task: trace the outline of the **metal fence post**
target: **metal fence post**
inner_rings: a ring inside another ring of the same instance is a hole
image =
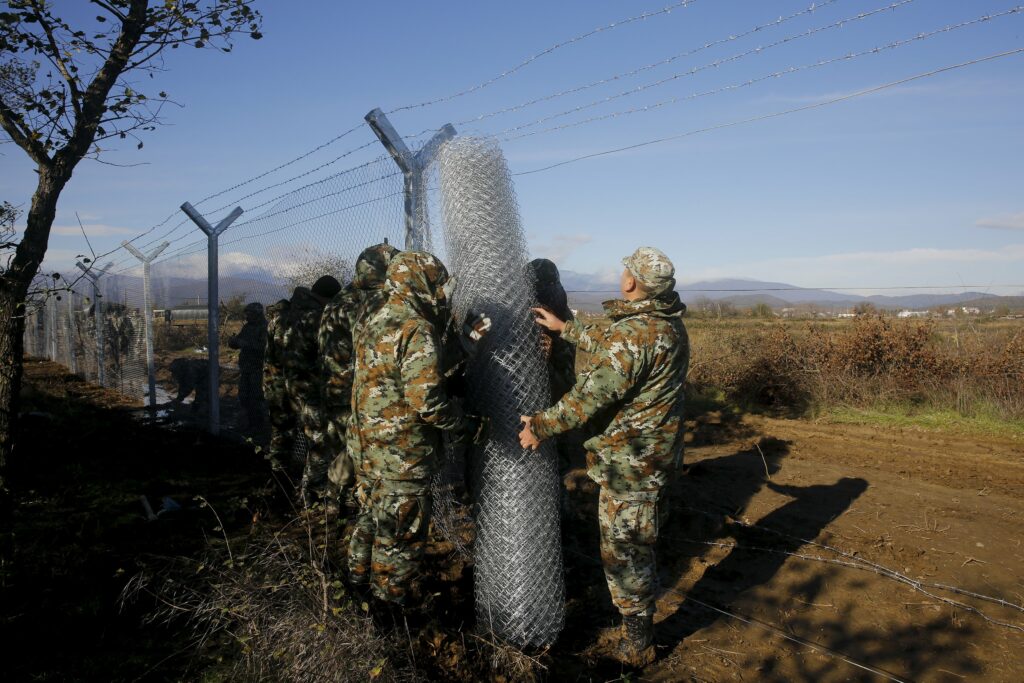
[[[49,360],[56,362],[57,358],[56,316],[56,304],[52,302],[48,297],[45,303],[46,313],[45,323],[47,328],[48,351]]]
[[[151,262],[165,249],[169,246],[169,242],[165,241],[149,254],[145,255],[127,241],[123,241],[122,246],[143,263],[144,306],[143,310],[144,321],[149,399],[149,405],[152,411],[156,409],[156,386],[154,352],[153,318],[151,294]]]
[[[97,381],[100,386],[105,386],[104,330],[105,326],[102,311],[102,299],[99,289],[99,279],[106,274],[106,270],[113,266],[113,262],[108,263],[104,269],[87,267],[79,260],[75,265],[82,270],[86,278],[90,280],[93,290],[94,319],[96,326],[96,340],[97,346],[96,350],[97,364]]]
[[[218,266],[218,238],[223,231],[243,213],[242,207],[237,207],[214,227],[189,203],[185,201],[180,208],[208,237],[208,347],[209,359],[208,364],[209,386],[209,431],[215,435],[219,434],[219,317]]]
[[[404,181],[406,236],[405,250],[424,250],[430,242],[424,225],[425,201],[424,172],[441,144],[455,136],[456,132],[452,124],[446,124],[416,153],[411,152],[381,109],[377,108],[367,114],[364,118],[390,154],[403,173]]]
[[[74,323],[74,291],[68,287],[68,300],[66,326],[67,352],[67,364],[69,369],[72,374],[78,374],[77,357],[75,352],[74,335],[75,326]]]

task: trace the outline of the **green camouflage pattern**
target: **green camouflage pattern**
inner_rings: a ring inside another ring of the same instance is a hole
[[[655,297],[675,288],[674,266],[668,257],[661,251],[652,247],[640,247],[622,262],[638,282]]]
[[[358,256],[354,281],[325,305],[318,334],[321,368],[323,379],[323,408],[325,420],[325,448],[333,459],[329,473],[352,472],[354,449],[347,448],[346,435],[351,414],[351,398],[354,367],[352,355],[352,330],[357,321],[380,308],[386,298],[384,293],[387,265],[398,250],[388,244],[378,244],[366,249]],[[332,476],[334,484],[345,485],[342,481]],[[339,462],[339,458],[350,460],[346,463]]]
[[[545,439],[578,427],[605,410],[614,410],[615,414],[604,432],[587,440],[588,475],[600,485],[614,492],[659,491],[679,463],[682,444],[683,387],[689,363],[689,343],[682,317],[685,308],[675,291],[662,296],[634,301],[615,300],[604,302],[605,312],[613,320],[603,335],[574,321],[568,323],[563,334],[566,340],[593,353],[590,364],[581,374],[572,390],[553,406],[533,417],[533,431],[539,438]]]
[[[448,279],[447,270],[435,256],[421,252],[403,252],[395,256],[387,271],[388,300],[355,329],[355,373],[353,385],[353,435],[361,452],[360,474],[367,479],[411,480],[426,481],[435,471],[441,430],[464,433],[476,431],[476,425],[445,392],[443,350],[441,336],[448,324],[450,316],[442,288]]]
[[[600,550],[606,579],[613,603],[623,616],[654,614],[657,583],[655,548],[658,535],[658,497],[656,493],[636,494],[627,498],[618,497],[603,487],[599,494],[598,515],[600,534]]]
[[[354,327],[355,367],[349,440],[350,449],[358,454],[356,491],[361,507],[349,547],[350,578],[355,582],[372,582],[374,593],[383,600],[402,603],[419,572],[431,514],[430,477],[436,472],[442,430],[462,435],[475,433],[478,426],[445,391],[445,349],[441,337],[449,325],[451,316],[443,288],[449,276],[438,258],[422,252],[397,253],[388,267],[385,288],[389,297],[377,311],[369,314]]]
[[[330,458],[326,450],[325,441],[326,428],[322,402],[323,378],[320,372],[318,334],[324,306],[307,288],[297,287],[294,292],[283,338],[284,346],[282,355],[286,394],[308,443],[300,490],[304,502],[310,503],[313,495],[325,495]]]
[[[266,308],[267,326],[267,339],[263,372],[263,387],[271,428],[271,438],[269,448],[270,455],[280,461],[289,457],[293,450],[297,424],[295,415],[288,400],[285,383],[283,362],[284,338],[290,306],[290,301],[283,300]]]
[[[361,510],[353,529],[348,560],[350,582],[356,585],[368,585],[372,580],[372,593],[380,599],[400,604],[406,603],[419,574],[428,535],[432,502],[428,484],[421,482],[385,482],[379,479],[375,486],[362,485],[355,490]]]

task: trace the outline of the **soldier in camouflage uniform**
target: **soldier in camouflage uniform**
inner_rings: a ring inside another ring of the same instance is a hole
[[[318,337],[321,318],[325,304],[342,290],[340,284],[332,276],[322,276],[311,288],[297,287],[291,299],[289,315],[283,337],[283,365],[286,393],[306,439],[307,452],[299,492],[304,505],[309,507],[317,496],[327,495],[327,472],[329,461],[324,442],[325,428],[322,404],[323,378],[320,372]]]
[[[290,300],[282,299],[266,309],[267,325],[267,343],[264,360],[263,379],[263,387],[271,429],[269,456],[280,463],[288,462],[294,448],[295,431],[298,426],[287,397],[283,371],[283,352],[284,334],[290,309]]]
[[[350,444],[354,439],[359,453],[357,493],[361,507],[349,547],[350,581],[356,585],[370,584],[377,599],[402,605],[415,600],[414,583],[419,573],[431,516],[430,480],[437,468],[441,431],[451,433],[457,443],[483,439],[485,421],[463,413],[460,406],[445,392],[441,336],[449,324],[450,281],[446,269],[436,257],[422,252],[403,252],[395,255],[387,270],[387,301],[374,313],[366,317],[354,330],[355,367],[353,384]]]
[[[350,485],[355,471],[354,459],[358,458],[354,443],[347,449],[345,436],[350,418],[353,368],[352,349],[352,331],[359,322],[379,309],[386,299],[384,284],[388,265],[398,250],[385,243],[366,248],[358,257],[352,283],[333,298],[325,307],[318,334],[321,367],[324,381],[323,407],[326,424],[325,449],[333,458],[327,474],[332,482],[343,489]]]
[[[683,387],[689,363],[688,337],[682,318],[685,308],[674,289],[674,268],[667,256],[658,250],[643,246],[626,259],[620,286],[623,298],[603,303],[611,324],[603,333],[574,321],[565,323],[541,308],[534,309],[542,326],[561,333],[565,339],[594,356],[572,390],[553,407],[533,416],[523,416],[524,428],[520,435],[522,446],[536,448],[541,441],[577,427],[609,407],[616,411],[607,429],[586,442],[588,475],[601,486],[598,511],[603,565],[612,600],[623,616],[620,656],[628,664],[639,665],[653,660],[653,622],[656,582],[655,548],[658,532],[658,501],[663,489],[674,477],[681,464],[683,432]]]
[[[262,304],[255,301],[246,305],[244,312],[246,322],[238,334],[231,337],[228,342],[230,348],[240,350],[238,363],[239,367],[239,379],[238,394],[239,402],[246,416],[246,427],[250,434],[258,434],[264,431],[265,418],[264,397],[262,381],[268,339],[267,322]]]

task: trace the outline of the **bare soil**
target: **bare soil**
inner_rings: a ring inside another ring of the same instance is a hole
[[[657,661],[641,671],[627,671],[608,656],[615,639],[605,630],[617,623],[600,567],[595,512],[597,491],[578,467],[567,475],[571,512],[565,526],[568,612],[562,639],[549,653],[534,653],[533,674],[540,680],[765,681],[1020,681],[1024,658],[1024,441],[780,419],[725,411],[692,415],[687,472],[673,492],[673,510],[661,529],[659,568],[664,589],[657,604]],[[192,649],[187,628],[144,626],[144,606],[122,610],[116,598],[141,556],[199,554],[219,523],[187,503],[201,494],[217,509],[234,511],[222,526],[245,533],[271,506],[267,465],[240,444],[214,440],[193,429],[141,425],[129,415],[134,406],[68,375],[55,364],[28,362],[23,421],[14,464],[18,555],[4,573],[2,631],[10,680],[200,680],[209,657]],[[431,590],[438,593],[430,620],[409,635],[418,665],[429,678],[440,680],[516,680],[517,676],[487,670],[472,645],[472,564],[452,557],[450,544],[437,540],[430,549]],[[144,494],[156,505],[166,495],[190,508],[172,520],[147,522],[137,496]],[[1004,600],[1004,604],[952,591],[949,586]],[[213,658],[231,658],[231,650],[220,649]]]

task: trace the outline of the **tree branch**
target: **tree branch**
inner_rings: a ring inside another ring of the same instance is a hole
[[[33,137],[31,132],[23,129],[19,116],[0,100],[0,124],[13,142],[23,149],[37,164],[48,165],[52,162],[43,144]]]
[[[71,96],[71,102],[77,118],[81,116],[80,100],[81,94],[78,88],[77,79],[72,75],[60,53],[60,49],[57,44],[53,29],[46,17],[45,10],[40,10],[37,15],[39,23],[45,34],[51,51],[50,60],[62,75],[70,90]]]

